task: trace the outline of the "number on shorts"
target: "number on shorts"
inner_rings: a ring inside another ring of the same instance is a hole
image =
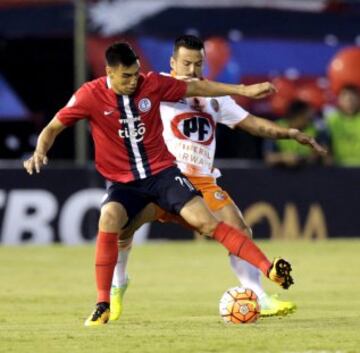
[[[177,181],[181,184],[182,187],[187,186],[190,191],[193,191],[194,189],[193,185],[189,182],[187,178],[178,176],[176,176],[175,179]]]

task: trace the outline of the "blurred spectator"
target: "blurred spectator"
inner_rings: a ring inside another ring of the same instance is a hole
[[[327,116],[326,123],[330,136],[330,143],[332,156],[335,164],[342,166],[360,166],[360,90],[357,86],[349,85],[342,88],[338,96],[338,108]]]
[[[293,140],[287,139],[280,140],[266,140],[264,143],[264,155],[266,163],[272,166],[299,167],[304,165],[313,164],[321,161],[319,156],[317,155],[307,146],[302,145]],[[313,137],[322,145],[327,145],[328,138],[323,121],[316,116],[316,112],[310,104],[300,100],[294,100],[289,105],[284,119],[277,120],[277,123],[282,126],[300,130]]]

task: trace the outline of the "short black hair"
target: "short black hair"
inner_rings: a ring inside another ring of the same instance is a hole
[[[193,35],[181,35],[175,40],[173,53],[176,54],[180,47],[183,47],[187,49],[197,50],[201,50],[204,49],[204,43],[200,38]]]
[[[135,53],[131,46],[126,42],[116,42],[107,48],[105,54],[106,62],[108,66],[113,67],[120,65],[127,67],[131,66],[138,60],[138,56]]]
[[[343,90],[359,95],[360,93],[360,88],[358,86],[351,84],[347,84],[342,87],[340,91],[345,91]]]

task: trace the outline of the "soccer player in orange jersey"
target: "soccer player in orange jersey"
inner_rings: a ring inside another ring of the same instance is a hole
[[[267,120],[252,115],[237,105],[229,95],[222,97],[201,97],[180,99],[176,102],[163,102],[160,107],[161,117],[164,127],[163,136],[169,150],[176,158],[178,167],[188,178],[195,187],[200,190],[208,207],[218,219],[234,227],[247,233],[251,238],[251,230],[246,224],[240,211],[227,192],[217,185],[216,179],[221,173],[213,167],[215,151],[215,131],[217,123],[221,123],[235,129],[239,128],[257,136],[268,138],[274,138],[293,139],[302,144],[308,145],[320,154],[325,152],[322,147],[318,145],[314,139],[295,129],[283,128]],[[122,299],[128,283],[126,267],[134,230],[144,223],[155,220],[170,221],[185,224],[181,217],[170,214],[151,204],[145,208],[121,238],[119,242],[119,251],[118,262],[114,272],[111,301],[111,320],[117,320],[121,314],[122,308]],[[176,76],[186,80],[202,79],[202,74],[205,55],[203,42],[198,38],[187,34],[178,38],[175,42],[173,54],[170,61],[172,76]],[[295,310],[295,304],[277,299],[265,293],[260,282],[260,271],[254,266],[235,255],[230,255],[230,264],[242,286],[253,289],[260,298],[262,316],[282,315]]]

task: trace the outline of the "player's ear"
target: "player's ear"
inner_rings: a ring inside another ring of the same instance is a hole
[[[175,60],[173,56],[171,56],[170,61],[170,68],[173,70],[175,70]]]
[[[106,65],[105,67],[106,73],[107,76],[111,77],[112,75],[112,68],[111,67]]]

